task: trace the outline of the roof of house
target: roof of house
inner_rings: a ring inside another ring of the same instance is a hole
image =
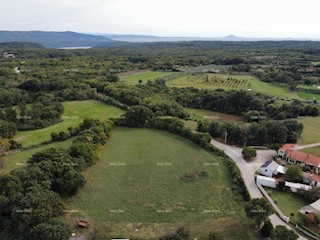
[[[272,160],[269,160],[265,162],[260,168],[266,168],[271,169],[269,170],[273,172],[276,171],[279,166],[279,164],[278,164]]]
[[[310,190],[313,188],[309,185],[301,184],[302,183],[287,182],[286,180],[285,185],[286,186],[291,188],[292,187],[298,189]]]
[[[303,172],[302,175],[303,173],[303,178],[306,179],[310,180],[308,181],[320,182],[320,176],[316,174],[309,172]]]
[[[309,213],[315,213],[316,214],[320,212],[320,211],[316,209],[309,205],[307,205],[303,207],[299,210],[301,211],[302,210]]]
[[[320,164],[320,157],[319,157],[306,153],[294,150],[289,150],[287,156],[288,157],[292,159],[296,160],[300,162],[302,162],[308,165],[315,166],[313,167],[318,167]]]
[[[311,208],[312,206],[313,208],[318,210],[319,212],[320,210],[320,199],[319,199],[313,203],[310,204]]]
[[[281,165],[279,165],[276,170],[278,173],[285,174],[287,169],[287,168]]]
[[[276,182],[276,179],[264,176],[260,175],[257,175],[257,181],[258,179],[267,181],[272,182]]]
[[[286,150],[291,149],[297,146],[297,144],[285,144],[280,148],[278,149],[281,150]]]

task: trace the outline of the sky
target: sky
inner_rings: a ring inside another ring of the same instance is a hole
[[[214,37],[221,37],[229,35],[234,35],[243,37],[302,38],[315,38],[320,39],[320,29],[319,18],[320,0],[191,0],[0,0],[1,5],[0,24],[0,30],[21,31],[37,30],[50,31],[72,31],[88,33],[142,34],[146,35],[167,36]]]

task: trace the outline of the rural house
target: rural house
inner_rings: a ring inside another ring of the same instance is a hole
[[[309,184],[309,185],[319,187],[320,185],[320,176],[316,174],[309,172],[303,172],[303,182]]]
[[[292,150],[298,145],[294,144],[285,144],[280,148],[278,150],[278,157],[279,155],[282,159],[287,153],[287,150]]]
[[[15,55],[12,53],[10,53],[4,52],[3,55],[5,58],[15,58]]]
[[[297,193],[299,189],[300,190],[304,190],[309,191],[312,189],[312,186],[307,185],[299,183],[289,182],[286,181],[285,183],[285,187],[289,188],[291,192]]]
[[[268,160],[259,168],[258,172],[262,175],[269,177],[272,177],[278,175],[279,173],[281,174],[285,174],[286,170],[286,168],[285,167],[278,164],[272,160]]]
[[[320,163],[320,157],[315,156],[310,154],[294,150],[287,150],[287,153],[285,157],[286,161],[290,164],[296,164],[310,171],[311,170],[318,174],[319,173]]]
[[[320,199],[318,199],[318,200],[313,203],[312,203],[301,208],[300,211],[301,214],[311,214],[309,213],[318,214],[320,211]]]

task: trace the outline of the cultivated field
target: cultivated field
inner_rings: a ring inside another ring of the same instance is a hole
[[[141,81],[142,79],[142,84],[144,84],[149,80],[153,80],[173,74],[172,72],[165,72],[149,71],[145,71],[143,72],[139,72],[127,75],[124,75],[120,76],[120,80],[128,84],[133,85],[138,84],[140,79]]]
[[[302,123],[303,123],[304,127],[301,137],[297,143],[301,145],[306,144],[316,143],[320,142],[320,124],[319,126],[320,121],[320,117],[308,117],[306,118],[299,118],[298,121]]]
[[[67,131],[68,127],[72,126],[76,126],[80,123],[86,118],[93,118],[103,120],[105,120],[112,116],[118,116],[124,113],[124,111],[120,109],[113,106],[107,105],[101,102],[93,100],[88,100],[84,101],[72,101],[63,103],[65,110],[63,116],[63,121],[54,125],[41,129],[34,130],[30,131],[20,131],[15,135],[14,140],[15,140],[23,145],[23,147],[27,147],[39,144],[43,142],[51,139],[50,133],[54,132]]]
[[[167,86],[178,87],[193,87],[201,89],[217,89],[219,88],[228,90],[232,89],[237,90],[244,90],[249,89],[270,95],[274,95],[283,98],[298,98],[297,94],[290,92],[287,88],[260,81],[260,80],[252,76],[246,75],[239,75],[217,74],[199,74],[197,75],[190,75],[181,77],[171,80],[167,81]]]
[[[24,166],[28,159],[34,154],[45,149],[54,147],[67,148],[71,145],[74,139],[75,138],[71,138],[65,141],[52,143],[26,150],[22,151],[19,151],[15,153],[8,155],[2,157],[3,164],[3,168],[0,168],[0,175],[6,174],[10,172],[11,170]]]
[[[93,234],[99,239],[121,238],[140,239],[154,239],[181,226],[185,226],[191,230],[192,239],[206,239],[210,230],[221,231],[226,239],[256,239],[252,222],[245,217],[242,198],[231,191],[232,183],[227,169],[220,158],[202,149],[190,141],[163,131],[144,129],[116,128],[113,133],[111,140],[104,148],[102,152],[102,159],[95,165],[84,172],[87,182],[83,189],[72,199],[66,203],[68,207],[74,212],[65,215],[71,225],[80,218],[89,221],[91,231],[75,229],[76,233]],[[180,178],[184,176],[184,181]]]

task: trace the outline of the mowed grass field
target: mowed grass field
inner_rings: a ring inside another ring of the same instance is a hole
[[[187,109],[192,119],[199,120],[207,119],[211,120],[215,120],[223,122],[230,121],[243,121],[243,117],[241,116],[230,114],[226,114],[208,110],[191,108],[189,108]]]
[[[62,118],[63,121],[51,126],[41,129],[34,130],[28,131],[20,131],[15,135],[14,140],[22,144],[23,147],[27,147],[39,144],[43,142],[51,139],[51,133],[54,132],[66,131],[71,126],[76,126],[80,124],[85,118],[93,118],[103,120],[105,120],[112,116],[112,117],[123,115],[124,111],[120,109],[113,106],[107,105],[105,103],[93,100],[86,100],[84,101],[74,101],[64,102],[63,105],[65,109]]]
[[[299,92],[298,95],[300,98],[305,99],[314,99],[320,101],[320,94],[309,93],[305,92]]]
[[[248,89],[270,95],[274,95],[283,98],[298,98],[297,94],[289,91],[287,88],[260,81],[260,80],[252,76],[248,75],[239,75],[217,74],[198,74],[196,75],[190,75],[181,77],[171,80],[167,81],[167,86],[178,87],[193,87],[201,89],[217,89],[219,88],[228,90],[232,89],[237,90],[246,90]]]
[[[320,142],[320,117],[309,117],[305,118],[299,118],[298,121],[302,123],[304,126],[304,128],[300,138],[298,142],[298,144],[302,145],[305,144],[317,143]]]
[[[318,156],[320,157],[320,147],[313,147],[315,148],[311,148],[300,150],[303,152],[308,153],[313,155]]]
[[[31,156],[37,152],[41,151],[48,148],[57,147],[66,149],[70,147],[72,143],[75,138],[71,138],[67,140],[59,142],[52,143],[26,150],[13,153],[9,155],[3,156],[2,159],[3,168],[0,168],[0,175],[6,174],[10,172],[11,170],[24,166],[27,161]]]
[[[271,197],[276,203],[277,205],[284,214],[289,217],[291,213],[294,213],[294,217],[289,221],[295,222],[299,219],[298,218],[300,208],[305,206],[309,204],[306,200],[297,194],[289,192],[282,191],[277,189],[269,188],[265,187],[265,189]]]
[[[77,195],[66,203],[71,213],[66,213],[66,218],[73,226],[76,220],[81,219],[89,221],[91,231],[98,235],[97,239],[125,238],[136,239],[153,239],[176,229],[180,226],[184,226],[191,230],[192,239],[206,239],[210,230],[221,231],[226,239],[257,239],[252,221],[245,217],[242,198],[238,195],[232,192],[232,183],[228,170],[220,158],[194,144],[190,141],[164,131],[145,129],[116,128],[108,144],[103,148],[101,161],[84,172],[87,182]],[[179,179],[186,173],[198,176],[194,181],[188,182]],[[75,233],[89,234],[89,230],[81,230],[74,228]],[[206,171],[210,177],[201,177],[197,175],[201,171]]]
[[[128,84],[133,85],[138,84],[140,79],[141,81],[142,79],[142,84],[143,84],[147,83],[148,79],[152,81],[158,78],[159,78],[174,74],[171,72],[165,72],[149,71],[145,71],[143,72],[139,72],[131,74],[125,75],[120,76],[120,80]]]

